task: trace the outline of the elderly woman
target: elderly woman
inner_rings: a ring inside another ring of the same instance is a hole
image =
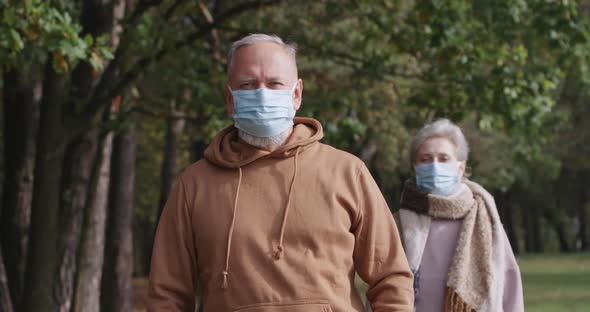
[[[414,273],[415,310],[419,312],[430,311],[524,311],[520,272],[501,222],[492,196],[478,184],[468,180],[464,176],[469,149],[462,130],[447,119],[440,119],[422,128],[413,139],[411,145],[410,158],[416,176],[405,183],[399,211],[396,215],[408,261]]]

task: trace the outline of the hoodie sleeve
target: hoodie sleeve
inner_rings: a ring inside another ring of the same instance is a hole
[[[161,215],[156,234],[152,253],[148,297],[148,311],[152,312],[163,311],[195,311],[195,296],[197,269],[196,252],[194,243],[190,216],[186,199],[185,188],[182,181],[179,177],[174,185]]]
[[[401,244],[400,236],[391,213],[379,189],[365,165],[361,164],[358,169],[357,186],[356,196],[358,200],[358,213],[354,228],[354,233],[356,238],[354,253],[355,268],[360,277],[370,286],[366,294],[373,312],[408,311],[413,311],[413,277]]]

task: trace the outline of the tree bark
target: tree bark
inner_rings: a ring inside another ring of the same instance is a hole
[[[516,254],[520,253],[520,250],[518,236],[515,229],[515,223],[513,209],[513,205],[509,205],[511,206],[507,206],[507,209],[505,217],[505,224],[507,235],[513,251]]]
[[[496,200],[501,219],[509,241],[513,251],[516,254],[518,254],[520,250],[519,248],[518,239],[515,229],[513,212],[514,210],[514,204],[511,200],[511,195],[510,190],[506,192],[499,192],[494,196]]]
[[[568,243],[567,236],[565,231],[564,220],[563,212],[561,211],[559,206],[555,206],[557,207],[553,207],[553,210],[547,212],[545,216],[548,223],[553,229],[557,237],[560,252],[564,253],[570,251],[570,247]]]
[[[62,197],[62,210],[60,214],[61,233],[59,242],[60,264],[59,271],[54,284],[54,293],[58,302],[60,312],[69,312],[72,306],[80,242],[80,236],[84,219],[84,211],[87,206],[87,201],[91,178],[99,142],[99,131],[96,127],[86,130],[80,130],[80,135],[72,140],[68,147],[67,158],[64,165],[64,169]],[[119,40],[117,27],[125,9],[125,1],[90,0],[83,3],[81,18],[84,34],[89,34],[95,37],[105,34],[111,33],[112,46],[115,50]],[[98,77],[88,62],[80,62],[72,73],[71,97],[79,101],[86,99],[93,93]],[[78,119],[79,111],[75,101],[68,101],[67,115],[71,118]],[[78,128],[72,127],[74,131],[78,132]],[[83,127],[89,127],[85,123]]]
[[[112,162],[111,177],[107,239],[105,249],[105,259],[103,273],[101,304],[101,310],[105,312],[124,312],[133,310],[133,292],[132,285],[133,263],[133,220],[135,187],[136,135],[133,125],[126,133],[118,135],[114,142]]]
[[[579,198],[577,205],[576,213],[579,224],[578,232],[576,236],[580,243],[579,248],[582,251],[590,251],[590,243],[588,237],[587,228],[588,214],[587,210],[590,203],[590,191],[588,188],[588,177],[590,177],[590,172],[586,170],[580,172],[581,179],[579,181],[578,185],[580,189]]]
[[[557,221],[554,225],[554,229],[557,235],[560,248],[560,252],[564,253],[570,251],[570,249],[564,227],[562,222]]]
[[[3,94],[4,124],[4,179],[2,204],[1,233],[2,239],[1,244],[4,254],[7,277],[12,303],[20,302],[23,289],[23,282],[26,264],[31,207],[33,195],[33,177],[35,160],[36,138],[39,119],[39,104],[42,86],[40,80],[26,81],[17,71],[10,71],[4,74],[5,85]]]
[[[10,295],[6,272],[3,258],[2,251],[0,248],[0,311],[7,312],[13,312],[13,307]]]
[[[178,173],[177,158],[178,143],[184,130],[185,122],[184,118],[179,118],[182,114],[178,109],[175,99],[169,103],[165,141],[163,153],[163,160],[161,168],[161,174],[160,195],[157,218],[159,219],[172,187],[174,180]],[[144,242],[144,256],[145,262],[144,266],[149,270],[151,262],[151,255],[152,247],[155,231],[155,227],[145,233]]]
[[[167,120],[167,126],[165,140],[164,155],[161,170],[161,181],[158,217],[161,213],[172,187],[175,178],[178,173],[177,162],[177,156],[178,144],[184,129],[185,122],[183,118],[177,118],[180,113],[177,107],[176,101],[171,101],[169,105],[169,112]]]
[[[77,259],[81,230],[84,218],[84,211],[86,206],[89,186],[98,147],[99,129],[93,128],[72,143],[67,150],[63,176],[62,207],[60,214],[60,220],[61,230],[59,242],[60,264],[56,283],[54,285],[54,292],[59,305],[59,312],[70,312],[74,286],[74,280],[77,267]]]
[[[544,243],[542,237],[542,233],[541,222],[542,215],[537,211],[535,211],[532,215],[532,228],[533,247],[533,251],[537,253],[542,253],[544,250]],[[540,207],[536,207],[537,210]]]
[[[204,154],[205,151],[208,146],[208,144],[201,139],[194,139],[191,144],[191,158],[193,162],[195,162],[203,158]]]
[[[31,215],[30,234],[23,298],[21,306],[23,311],[27,312],[40,311],[57,311],[57,305],[52,292],[52,286],[57,273],[58,261],[57,245],[58,235],[58,218],[60,199],[60,190],[64,151],[65,147],[64,137],[65,133],[62,127],[63,93],[65,86],[65,76],[55,73],[49,60],[46,69],[46,74],[44,80],[39,130],[34,175],[34,186]]]
[[[100,288],[104,256],[105,228],[106,222],[111,160],[113,133],[109,131],[103,139],[100,156],[94,179],[93,191],[90,198],[88,209],[84,224],[81,249],[76,280],[76,287],[73,311],[77,312],[82,311],[87,311],[98,312],[100,309]]]

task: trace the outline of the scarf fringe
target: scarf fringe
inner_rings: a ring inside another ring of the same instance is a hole
[[[451,288],[447,286],[445,293],[445,299],[444,312],[470,312],[474,311],[473,307],[468,304],[462,300],[458,294]]]

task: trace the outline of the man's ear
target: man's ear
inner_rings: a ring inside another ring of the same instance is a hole
[[[297,111],[300,107],[302,103],[303,82],[302,80],[303,79],[298,79],[296,86],[294,90],[294,99],[293,103],[295,111]]]
[[[234,113],[233,100],[233,96],[231,92],[229,84],[226,84],[224,90],[224,95],[227,114],[231,117]]]

